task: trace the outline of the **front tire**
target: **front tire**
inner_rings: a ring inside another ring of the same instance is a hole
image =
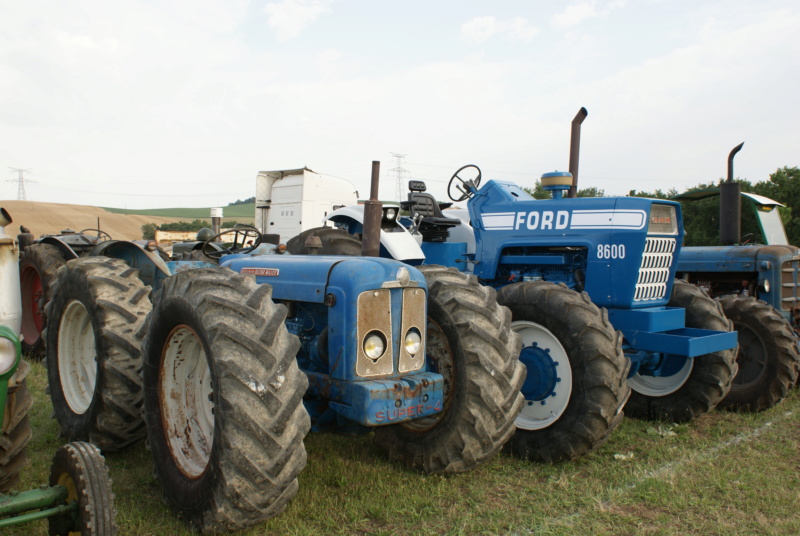
[[[625,410],[628,415],[636,418],[654,420],[667,420],[673,422],[685,422],[708,412],[719,404],[728,393],[737,370],[735,348],[685,359],[685,363],[673,375],[658,377],[636,374],[628,380],[632,393]],[[669,306],[685,309],[685,327],[718,331],[733,331],[733,324],[726,317],[719,303],[710,298],[703,290],[684,281],[675,280]]]
[[[67,512],[49,518],[49,534],[63,536],[79,533],[83,536],[112,536],[117,533],[116,512],[112,490],[112,483],[103,458],[96,446],[83,442],[74,442],[62,446],[56,453],[53,460],[49,481],[51,486],[61,485],[67,489],[68,495],[65,504],[78,502],[77,516]]]
[[[514,421],[522,406],[523,399],[520,391],[526,372],[518,359],[519,339],[512,331],[509,311],[497,303],[494,289],[480,285],[474,276],[440,266],[428,265],[418,267],[426,277],[428,288],[428,316],[426,357],[433,370],[444,376],[444,402],[441,414],[391,426],[377,428],[375,432],[376,443],[386,449],[390,458],[427,473],[457,473],[472,469],[498,452],[514,432]]]
[[[717,407],[734,411],[761,411],[774,406],[784,399],[797,380],[800,358],[795,337],[789,324],[772,306],[765,302],[752,297],[725,296],[719,300],[727,318],[731,320],[738,335],[739,348],[737,356],[738,372],[735,376],[730,392]]]
[[[42,334],[46,324],[45,306],[51,295],[50,288],[59,268],[67,262],[64,256],[55,246],[40,243],[28,246],[23,250],[20,260],[20,279],[22,311],[21,333],[23,337],[21,343],[23,353],[38,359],[44,357],[44,338]]]
[[[273,303],[271,286],[255,284],[255,278],[242,276],[226,268],[194,269],[168,277],[157,296],[148,323],[144,349],[144,415],[156,473],[167,501],[181,518],[205,533],[247,528],[283,511],[298,489],[297,476],[307,463],[303,440],[310,428],[310,419],[301,401],[309,381],[299,369],[295,357],[300,345],[298,338],[289,334],[285,325],[286,307]]]
[[[138,277],[138,270],[130,268],[123,260],[102,257],[89,257],[70,261],[60,269],[52,287],[52,298],[47,307],[48,325],[46,331],[48,388],[61,433],[70,441],[90,441],[105,451],[121,450],[143,438],[145,432],[141,414],[142,395],[141,386],[141,355],[139,342],[135,334],[141,328],[150,309],[150,287],[143,284]]]
[[[517,430],[507,447],[515,456],[528,460],[550,462],[573,459],[593,451],[605,442],[623,418],[622,408],[630,392],[625,380],[630,365],[622,353],[620,336],[610,324],[606,313],[593,304],[586,293],[578,293],[564,286],[546,282],[524,282],[503,287],[498,293],[498,300],[512,310],[513,329],[522,336],[523,348],[520,358],[528,368],[528,376],[522,390],[525,397],[525,406],[516,421]]]
[[[31,368],[26,361],[21,361],[16,371],[10,378],[5,407],[5,413],[0,434],[0,493],[5,493],[18,482],[20,473],[27,463],[27,447],[32,437],[32,432],[29,420],[29,413],[33,403],[33,398],[27,388],[26,376]]]

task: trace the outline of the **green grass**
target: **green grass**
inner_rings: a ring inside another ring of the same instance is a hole
[[[789,399],[769,411],[757,414],[713,412],[685,425],[656,424],[627,418],[607,443],[595,453],[572,462],[549,465],[529,463],[502,454],[470,473],[451,476],[431,476],[413,472],[388,460],[369,438],[314,434],[307,437],[308,465],[300,477],[300,491],[283,514],[240,534],[253,535],[435,535],[456,534],[617,535],[624,534],[663,535],[793,535],[800,534],[800,394],[795,390]],[[113,481],[121,535],[192,535],[162,502],[159,485],[152,479],[149,452],[141,445],[106,457]],[[46,482],[50,459],[61,443],[48,398],[43,394],[46,382],[44,367],[35,363],[28,383],[37,400],[31,419],[36,433],[29,449],[33,461],[19,489],[29,489]],[[47,534],[45,521],[3,532],[10,535]]]
[[[124,209],[105,207],[101,207],[108,212],[122,214],[148,215],[153,216],[177,218],[204,219],[210,219],[210,208],[174,208],[152,209]],[[225,219],[240,218],[249,218],[253,219],[255,216],[255,203],[250,203],[223,207],[223,215]]]

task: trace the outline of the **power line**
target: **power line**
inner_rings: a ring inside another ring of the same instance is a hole
[[[30,169],[8,168],[18,173],[18,178],[16,179],[7,180],[6,182],[18,182],[18,200],[24,201],[26,200],[25,185],[26,180],[23,173],[33,171]],[[27,180],[27,182],[31,183],[35,183],[35,181]]]

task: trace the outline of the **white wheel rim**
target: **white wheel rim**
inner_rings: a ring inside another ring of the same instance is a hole
[[[72,412],[76,414],[84,414],[88,409],[93,399],[97,381],[97,357],[94,333],[91,316],[83,304],[77,300],[72,300],[66,306],[59,322],[58,333],[57,363],[62,392],[67,403]]]
[[[535,344],[542,349],[549,350],[549,356],[556,365],[557,374],[560,379],[555,390],[555,396],[551,396],[544,400],[526,400],[521,412],[515,421],[517,428],[528,430],[536,430],[545,428],[551,425],[559,419],[567,408],[572,388],[572,374],[569,359],[566,351],[557,338],[549,330],[538,324],[528,321],[513,321],[512,330],[520,335],[524,348]]]
[[[694,358],[687,358],[682,368],[674,374],[670,376],[648,376],[637,373],[627,380],[630,388],[642,395],[653,397],[662,397],[673,393],[680,389],[687,381],[693,369]]]
[[[215,425],[214,421],[210,370],[202,343],[195,331],[185,325],[179,325],[172,330],[162,351],[159,397],[164,434],[174,461],[179,470],[188,478],[195,479],[204,474],[211,454]]]

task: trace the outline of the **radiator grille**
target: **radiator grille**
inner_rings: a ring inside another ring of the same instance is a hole
[[[663,299],[666,295],[669,287],[670,271],[673,262],[676,245],[676,238],[663,238],[647,237],[634,295],[634,302],[657,300]]]
[[[781,308],[784,310],[792,310],[795,305],[800,301],[798,298],[798,272],[800,269],[800,257],[796,257],[791,260],[783,263],[781,269]]]

